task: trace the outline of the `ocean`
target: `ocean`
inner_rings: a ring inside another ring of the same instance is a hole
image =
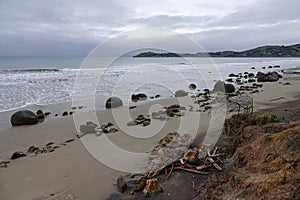
[[[118,96],[126,103],[130,104],[130,95],[134,92],[142,92],[150,96],[160,95],[162,99],[172,96],[176,90],[182,89],[187,91],[189,83],[195,83],[199,89],[212,88],[214,81],[221,79],[225,80],[230,73],[232,73],[278,71],[295,68],[299,71],[300,65],[300,58],[213,58],[212,60],[205,58],[142,58],[122,57],[115,60],[108,66],[105,66],[105,61],[113,59],[110,58],[98,59],[93,66],[89,66],[90,62],[86,62],[82,64],[86,59],[81,57],[0,57],[0,112],[19,108],[30,105],[44,105],[64,103],[72,101],[74,94],[79,95],[83,100],[88,97],[87,88],[94,91],[97,103],[97,109],[104,109],[104,103],[107,98],[111,96]],[[275,65],[280,65],[280,68],[267,68]],[[96,88],[94,82],[97,81]]]

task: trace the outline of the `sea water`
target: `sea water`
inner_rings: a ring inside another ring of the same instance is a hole
[[[111,58],[104,58],[102,63],[100,58],[95,65],[91,67],[82,64],[84,57],[24,57],[10,58],[2,57],[0,60],[0,112],[14,109],[30,105],[45,105],[71,102],[74,94],[87,98],[87,90],[93,90],[100,109],[104,107],[105,100],[112,95],[121,97],[125,102],[129,101],[131,92],[143,92],[150,96],[160,95],[162,99],[172,96],[177,89],[181,89],[188,90],[188,83],[195,83],[199,89],[212,88],[215,81],[221,79],[225,80],[230,73],[238,73],[249,72],[256,73],[259,71],[265,72],[270,71],[281,71],[287,69],[296,68],[298,71],[300,67],[300,58],[214,58],[210,60],[206,58],[144,58],[122,57],[113,61],[110,65],[106,65],[106,61]],[[280,68],[267,68],[275,65],[280,65]],[[95,88],[95,79],[97,83]]]

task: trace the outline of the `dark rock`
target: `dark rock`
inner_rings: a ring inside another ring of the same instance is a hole
[[[232,78],[228,78],[230,79],[226,79],[227,82],[234,82]]]
[[[244,74],[250,74],[248,72],[244,72]]]
[[[78,109],[82,109],[84,107],[82,106],[78,106]]]
[[[137,107],[138,106],[130,106],[129,109],[133,109]]]
[[[254,73],[250,73],[249,72],[248,77],[251,78],[255,77],[255,74]]]
[[[175,97],[183,97],[188,95],[189,94],[185,91],[183,90],[179,90],[175,92]]]
[[[280,68],[280,65],[275,65],[272,67],[276,68]]]
[[[266,69],[266,67],[262,67],[262,69]]]
[[[161,95],[155,95],[155,98],[157,98],[161,97]]]
[[[255,82],[255,79],[248,79],[249,84],[251,82]]]
[[[76,110],[76,107],[74,106],[70,108],[73,110]]]
[[[38,123],[38,118],[35,113],[31,112],[33,111],[25,110],[21,110],[23,111],[18,111],[14,113],[11,117],[11,122],[12,126],[27,125],[35,124]]]
[[[235,88],[233,84],[225,84],[225,89],[226,93],[231,93],[235,92]]]
[[[238,77],[240,76],[232,73],[227,76],[229,77]]]
[[[45,117],[49,116],[51,113],[52,112],[45,112]]]
[[[272,66],[268,66],[268,68],[274,68]]]
[[[58,116],[58,114],[55,114],[55,116]]]
[[[282,76],[276,72],[269,72],[265,74],[266,73],[258,72],[257,75],[257,81],[260,82],[274,82],[280,80],[278,79],[283,77]]]
[[[251,67],[251,69],[255,69],[255,67]]]
[[[133,94],[131,95],[131,99],[134,103],[135,102],[143,100],[147,100],[147,95],[143,93],[138,93],[140,94]]]
[[[193,83],[189,85],[189,89],[191,90],[195,90],[197,88],[196,84],[193,84]]]
[[[287,82],[282,85],[291,85],[291,83],[289,82]]]
[[[18,152],[14,152],[11,157],[12,160],[22,157],[24,157],[28,156],[21,151],[16,151]]]
[[[66,112],[65,110],[62,114],[62,116],[67,116],[68,114],[67,110]]]
[[[71,111],[70,110],[69,115],[73,115],[73,113],[75,112]]]
[[[111,98],[107,99],[106,104],[106,108],[113,108],[123,106],[123,103],[121,99],[117,97],[109,97]]]

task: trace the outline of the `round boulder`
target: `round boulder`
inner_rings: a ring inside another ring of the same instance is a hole
[[[217,81],[214,86],[214,87],[213,91],[216,92],[225,92],[225,83],[222,81]]]
[[[235,88],[233,84],[225,84],[225,89],[226,93],[231,93],[235,92]]]
[[[191,90],[195,90],[197,88],[196,84],[193,84],[193,83],[189,85],[189,89]]]
[[[179,90],[175,92],[175,97],[183,97],[188,95],[189,94],[185,91],[183,90]]]
[[[107,99],[106,104],[106,108],[113,108],[123,106],[123,103],[121,99],[117,97],[111,97]]]
[[[29,125],[38,123],[38,118],[36,114],[29,110],[22,110],[14,113],[11,117],[11,124],[12,126]]]

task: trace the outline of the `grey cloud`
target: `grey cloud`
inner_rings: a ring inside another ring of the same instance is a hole
[[[78,1],[56,0],[49,1],[29,0],[25,1],[19,0],[2,0],[0,6],[0,56],[29,55],[85,55],[98,43],[113,35],[123,31],[146,27],[159,27],[174,30],[188,35],[210,50],[220,50],[227,49],[240,50],[264,44],[287,44],[299,42],[300,28],[299,24],[300,14],[297,10],[300,6],[300,2],[296,0],[269,0],[265,1],[251,0],[246,4],[234,1],[212,1],[212,3],[194,1],[190,7],[186,4],[177,4],[170,0],[163,3],[172,5],[172,9],[161,8],[157,5],[151,8],[152,2],[147,0],[147,6],[141,6],[144,1],[129,0],[125,1],[120,0],[102,1],[94,0],[90,1],[76,0]],[[181,44],[177,44],[179,49]],[[184,5],[184,9],[180,7]]]

